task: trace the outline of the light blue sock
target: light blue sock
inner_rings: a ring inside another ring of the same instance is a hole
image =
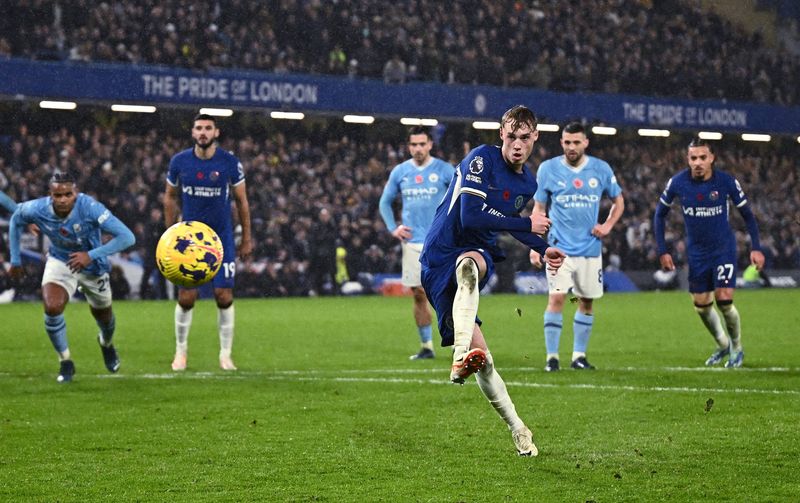
[[[426,326],[418,327],[421,342],[424,344],[432,342],[432,325],[428,325]]]
[[[66,351],[68,347],[66,328],[66,323],[63,314],[52,316],[45,314],[45,328],[53,346],[58,353],[62,353]]]
[[[577,310],[574,317],[573,330],[574,328],[574,347],[573,352],[585,353],[588,345],[589,339],[591,335],[593,323],[593,316],[584,314]]]
[[[558,354],[560,337],[563,323],[563,314],[545,311],[544,316],[544,332],[546,347],[547,354]]]
[[[96,322],[101,331],[103,343],[104,346],[108,346],[111,344],[115,329],[115,315],[112,314],[111,318],[107,324],[100,321],[101,320],[96,320]]]

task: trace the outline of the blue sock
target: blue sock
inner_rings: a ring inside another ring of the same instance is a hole
[[[432,325],[428,325],[426,326],[418,327],[421,343],[428,343],[432,341]]]
[[[584,314],[577,310],[574,317],[573,330],[574,328],[574,352],[585,353],[587,348],[593,325],[593,316]]]
[[[544,316],[544,332],[546,347],[547,354],[557,354],[558,352],[560,338],[563,322],[563,314],[545,311]]]
[[[111,318],[108,323],[104,323],[97,319],[96,322],[101,331],[103,343],[104,347],[110,345],[114,334],[115,328],[115,315],[112,314]]]
[[[66,323],[63,314],[52,316],[45,314],[45,328],[53,346],[57,352],[62,353],[67,350],[68,347],[66,329]]]

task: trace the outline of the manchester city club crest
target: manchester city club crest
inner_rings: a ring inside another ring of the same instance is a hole
[[[596,178],[593,177],[589,179],[588,184],[590,188],[595,188],[597,187],[599,182],[598,181]]]
[[[484,168],[484,164],[482,156],[476,156],[471,160],[469,167],[469,171],[474,174],[480,174]]]
[[[434,183],[436,183],[439,179],[438,175],[435,173],[431,173],[428,178],[429,182]]]

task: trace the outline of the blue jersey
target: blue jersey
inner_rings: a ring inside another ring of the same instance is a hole
[[[231,210],[230,187],[239,185],[245,181],[242,164],[234,155],[218,147],[211,159],[205,160],[197,158],[192,147],[175,155],[170,162],[167,182],[174,187],[180,186],[182,194],[181,214],[183,220],[196,220],[205,223],[215,230],[226,247],[233,245],[233,236]]]
[[[397,227],[391,205],[397,194],[401,193],[402,201],[401,223],[411,228],[412,237],[407,242],[414,243],[423,243],[430,227],[436,210],[443,196],[454,176],[454,167],[438,158],[431,157],[425,166],[419,167],[410,159],[394,167],[385,186],[379,203],[380,213],[389,231],[393,231]]]
[[[729,223],[729,201],[741,210],[746,206],[748,201],[740,184],[733,176],[720,171],[714,170],[710,179],[706,181],[697,181],[691,178],[690,169],[685,169],[670,179],[658,202],[668,208],[676,197],[680,200],[686,232],[688,258],[692,260],[700,260],[706,257],[717,255],[721,251],[735,250],[736,240]],[[667,252],[662,226],[656,234],[659,256]],[[758,249],[757,242],[753,248]]]
[[[520,217],[520,213],[533,196],[537,188],[536,180],[527,167],[523,166],[522,173],[517,173],[504,161],[500,148],[496,146],[482,145],[471,151],[456,169],[456,175],[436,213],[432,226],[425,241],[420,261],[426,267],[433,268],[452,262],[464,250],[484,250],[495,261],[502,261],[506,256],[496,241],[499,231],[508,231],[517,239],[543,255],[548,245],[542,238],[531,233],[531,223],[529,218]]]
[[[6,209],[9,213],[13,213],[16,209],[17,205],[14,200],[9,197],[8,195],[1,191],[0,192],[0,206]]]
[[[593,227],[597,224],[601,200],[604,193],[613,198],[619,196],[622,191],[611,168],[606,162],[591,156],[585,156],[581,166],[576,168],[570,167],[563,155],[544,161],[539,167],[537,174],[538,189],[534,197],[535,201],[550,205],[547,216],[553,221],[548,237],[551,243],[561,249],[569,256],[594,257],[600,256],[602,251],[601,240],[591,233]]]
[[[87,252],[92,261],[82,272],[99,277],[111,270],[107,256],[123,250],[133,245],[135,241],[133,233],[101,203],[86,194],[78,193],[75,206],[67,217],[63,218],[56,215],[53,208],[52,200],[49,196],[21,203],[11,219],[10,234],[11,264],[16,266],[21,264],[19,239],[23,228],[33,222],[51,242],[48,255],[67,264],[71,253],[80,251]],[[103,245],[101,238],[103,232],[113,235],[113,239]]]

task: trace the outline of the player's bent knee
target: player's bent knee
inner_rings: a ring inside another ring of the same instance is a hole
[[[470,257],[463,257],[456,266],[456,274],[459,285],[462,285],[472,290],[477,287],[478,281],[478,266],[476,261]]]

